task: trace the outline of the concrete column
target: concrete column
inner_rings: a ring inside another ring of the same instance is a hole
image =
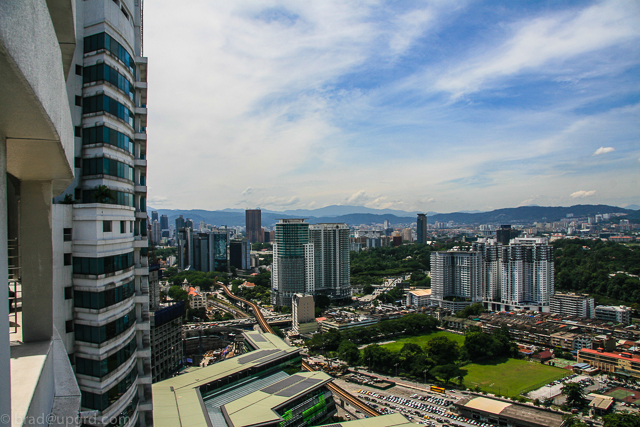
[[[20,229],[22,289],[22,316],[23,338],[24,342],[47,340],[53,339],[53,262],[52,225],[51,211],[52,195],[52,181],[21,181]],[[64,255],[57,253],[54,255],[62,257]]]
[[[10,377],[10,355],[9,332],[8,309],[8,301],[0,297],[0,384],[3,384],[4,391],[0,393],[0,426],[8,426],[11,424],[10,420],[2,415],[11,414],[11,393],[7,391],[7,384],[11,384]],[[7,170],[6,157],[6,140],[3,134],[0,132],[0,283],[2,287],[0,292],[4,292],[4,297],[8,299],[8,290],[6,286],[8,277],[7,218],[7,183],[6,174]]]

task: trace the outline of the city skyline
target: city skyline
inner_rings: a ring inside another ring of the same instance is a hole
[[[579,203],[625,206],[638,203],[640,152],[639,55],[638,4],[623,1],[490,3],[486,2],[319,2],[249,2],[180,4],[160,1],[145,6],[145,55],[156,58],[149,79],[153,92],[149,136],[157,146],[149,152],[149,204],[157,208],[191,208],[214,209],[254,207],[276,210],[350,204],[415,211],[453,212],[468,209],[486,210],[524,205],[566,206]],[[180,180],[168,170],[179,170]]]

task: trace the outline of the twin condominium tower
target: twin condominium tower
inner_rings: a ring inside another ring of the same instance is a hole
[[[494,239],[482,239],[474,243],[469,251],[454,250],[447,252],[435,252],[431,254],[431,266],[432,286],[431,303],[446,308],[457,311],[472,303],[483,303],[487,309],[501,311],[528,310],[548,312],[550,307],[550,299],[554,292],[554,272],[553,247],[543,238],[516,238],[510,240],[509,244],[503,244]]]
[[[276,225],[275,240],[273,248],[272,295],[272,303],[279,306],[292,306],[292,296],[299,293],[315,295],[323,294],[335,299],[351,298],[350,275],[349,230],[348,224],[307,224],[304,219],[280,219]]]

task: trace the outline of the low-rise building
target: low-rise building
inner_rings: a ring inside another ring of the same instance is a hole
[[[513,403],[508,401],[476,396],[460,399],[455,405],[461,415],[471,419],[496,425],[508,425],[516,427],[560,427],[563,422],[562,415],[551,410]]]
[[[415,308],[423,307],[431,305],[431,289],[415,289],[407,292],[406,299],[406,305]]]
[[[599,369],[604,372],[631,378],[640,379],[640,356],[629,354],[631,353],[606,352],[598,350],[583,349],[578,352],[578,363],[586,363]]]
[[[594,299],[587,294],[565,293],[555,293],[550,299],[550,312],[558,315],[589,318],[595,318],[595,304]]]
[[[622,306],[597,306],[595,309],[595,317],[598,319],[609,322],[621,323],[627,325],[631,324],[631,314],[632,310],[630,307]]]

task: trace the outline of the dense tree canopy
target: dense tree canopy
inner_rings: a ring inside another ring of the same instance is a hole
[[[631,413],[626,411],[624,412],[615,412],[611,414],[603,416],[604,427],[640,427],[640,416],[636,413]]]
[[[627,246],[623,244],[598,240],[562,239],[552,243],[555,249],[555,259],[556,287],[558,291],[575,291],[587,293],[612,299],[614,304],[618,301],[636,305],[640,304],[640,279],[625,274],[640,275],[640,248]]]
[[[426,354],[438,365],[444,365],[450,363],[459,359],[460,353],[459,345],[445,336],[439,336],[428,341],[425,346]]]
[[[425,334],[436,330],[439,324],[438,320],[430,316],[423,314],[412,313],[397,319],[387,320],[379,322],[378,324],[366,327],[348,329],[340,332],[336,330],[331,330],[327,332],[315,334],[307,343],[307,345],[311,351],[337,351],[340,343],[344,340],[365,344],[372,342],[379,341],[390,337],[402,334],[409,335],[416,335]]]
[[[351,281],[353,285],[381,284],[384,277],[411,274],[411,285],[423,287],[430,286],[430,280],[424,272],[430,270],[430,255],[432,251],[440,251],[447,250],[454,246],[464,244],[456,241],[456,243],[437,243],[432,246],[419,244],[409,244],[396,247],[388,247],[372,248],[357,252],[351,252]]]
[[[562,395],[566,396],[567,405],[580,408],[586,403],[585,395],[583,386],[579,383],[573,382],[568,382],[562,387],[561,391]]]

